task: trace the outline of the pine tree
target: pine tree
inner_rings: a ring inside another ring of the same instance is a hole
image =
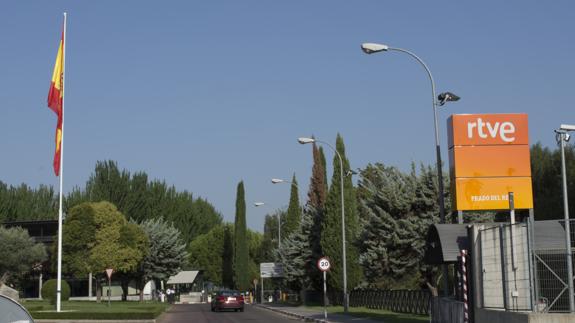
[[[340,187],[341,182],[340,161],[336,153],[333,161],[334,171],[326,204],[326,212],[322,228],[321,240],[321,244],[324,255],[331,259],[332,265],[328,278],[328,282],[331,288],[337,290],[343,290],[342,240],[341,188]],[[347,284],[348,292],[358,285],[362,277],[361,268],[358,263],[359,255],[356,246],[359,230],[358,216],[356,210],[356,204],[355,193],[351,177],[345,175],[350,169],[349,162],[346,157],[344,143],[342,137],[338,134],[336,141],[336,148],[343,161],[343,178],[345,209],[346,256],[347,276]]]
[[[315,259],[313,256],[310,243],[310,237],[313,224],[313,219],[311,213],[304,212],[299,228],[295,232],[291,234],[283,241],[281,250],[279,252],[280,260],[283,266],[284,272],[284,277],[290,288],[297,291],[304,289],[312,279],[308,273],[310,267],[315,267]]]
[[[249,261],[246,220],[246,210],[244,186],[243,181],[240,181],[237,187],[236,212],[234,230],[234,260],[233,264],[234,268],[234,282],[235,288],[242,290],[246,290],[250,287],[248,265]]]
[[[301,207],[299,202],[299,198],[298,187],[296,178],[294,173],[292,178],[291,185],[290,200],[285,220],[281,225],[282,237],[286,238],[290,235],[298,230],[300,225],[301,219]]]

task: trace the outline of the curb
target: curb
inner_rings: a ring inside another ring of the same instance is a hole
[[[306,322],[327,323],[329,323],[329,321],[322,319],[318,319],[308,316],[300,314],[298,314],[277,308],[259,304],[254,304],[253,306],[259,307],[289,316],[293,317],[298,318]]]

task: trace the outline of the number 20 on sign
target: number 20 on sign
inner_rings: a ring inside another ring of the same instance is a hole
[[[323,257],[319,259],[317,265],[319,270],[324,272],[329,270],[331,265],[330,266],[330,261],[325,257]]]

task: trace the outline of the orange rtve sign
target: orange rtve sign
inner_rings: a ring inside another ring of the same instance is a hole
[[[527,209],[533,207],[530,160],[528,134],[528,121],[527,114],[470,114],[468,115],[452,115],[448,120],[448,129],[449,151],[451,182],[451,190],[454,195],[453,210],[492,210],[509,209],[509,204],[507,197],[509,192],[514,192],[515,208],[520,209]]]

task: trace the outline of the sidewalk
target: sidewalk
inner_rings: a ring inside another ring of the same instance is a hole
[[[301,319],[307,322],[330,323],[378,323],[379,321],[372,320],[368,318],[364,318],[340,314],[332,314],[328,313],[327,320],[324,320],[324,315],[323,311],[320,311],[303,307],[298,307],[279,304],[253,304],[256,306]]]

